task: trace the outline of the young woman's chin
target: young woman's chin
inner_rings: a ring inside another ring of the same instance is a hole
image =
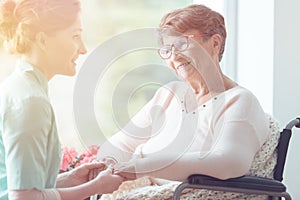
[[[73,72],[65,75],[70,76],[75,76],[76,75],[76,71]]]
[[[72,71],[71,69],[68,74],[65,75],[69,76],[75,76],[76,74],[76,70],[75,67]]]
[[[66,70],[65,70],[60,73],[61,75],[70,76],[75,76],[76,74],[76,66],[72,67],[74,66],[66,68]]]

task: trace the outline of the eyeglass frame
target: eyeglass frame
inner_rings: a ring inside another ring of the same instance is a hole
[[[183,35],[179,37],[185,37],[187,42],[186,48],[185,48],[181,50],[175,48],[174,43],[170,44],[172,45],[167,45],[163,46],[157,50],[160,57],[165,60],[169,59],[172,56],[173,52],[173,48],[180,52],[182,52],[186,50],[187,48],[188,50],[189,44],[189,39],[192,38],[197,38],[205,36],[210,36],[210,34],[204,33],[203,34],[199,34]],[[165,47],[166,46],[170,46],[170,52],[171,52],[169,56],[167,57],[163,57],[160,52],[163,47]]]

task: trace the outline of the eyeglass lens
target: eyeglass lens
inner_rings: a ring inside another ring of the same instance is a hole
[[[158,51],[161,57],[165,59],[169,58],[171,56],[172,52],[172,47],[173,47],[178,51],[183,51],[188,48],[188,38],[184,36],[182,36],[177,38],[176,38],[173,44],[164,44],[163,39],[161,39],[161,43],[162,47]]]

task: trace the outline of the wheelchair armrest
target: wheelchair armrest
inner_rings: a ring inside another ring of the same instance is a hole
[[[260,177],[252,176],[247,176],[247,175],[235,178],[227,179],[228,180],[223,180],[208,176],[199,174],[195,174],[190,176],[189,175],[188,180],[189,184],[203,185],[208,186],[218,186],[231,188],[250,189],[266,191],[275,192],[282,192],[286,191],[286,188],[284,184],[279,181],[272,179]]]

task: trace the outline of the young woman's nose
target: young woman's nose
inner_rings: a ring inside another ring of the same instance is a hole
[[[81,40],[79,47],[79,51],[78,49],[79,53],[80,54],[86,54],[87,53],[87,49],[83,41]]]

